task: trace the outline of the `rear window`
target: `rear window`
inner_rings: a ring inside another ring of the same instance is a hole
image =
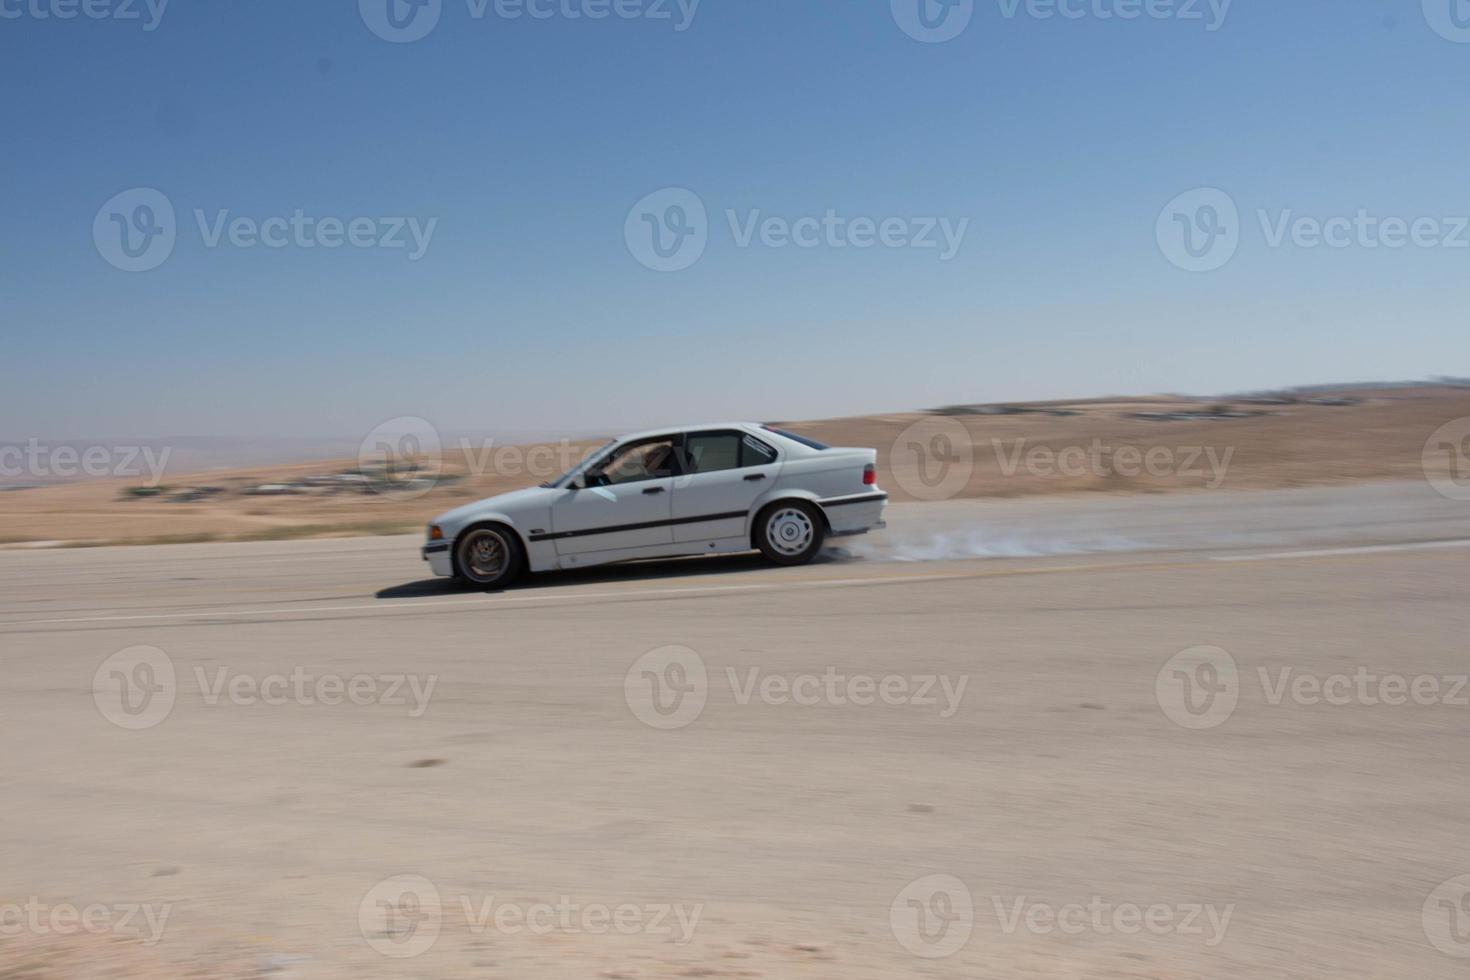
[[[820,451],[830,449],[831,447],[815,440],[792,433],[788,431],[779,429],[769,426],[762,426],[767,430],[812,449]]]

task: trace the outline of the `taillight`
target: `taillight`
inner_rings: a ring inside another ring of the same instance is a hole
[[[876,472],[875,464],[867,464],[864,469],[863,474],[863,484],[866,486],[873,486],[877,484]]]

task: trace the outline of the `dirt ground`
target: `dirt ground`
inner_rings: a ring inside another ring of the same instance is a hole
[[[1017,980],[1463,980],[1470,944],[1457,910],[1470,880],[1464,583],[1470,554],[1460,503],[1404,481],[1373,486],[1214,494],[1104,495],[894,505],[879,540],[1016,532],[1030,544],[1099,527],[1138,541],[1134,549],[970,560],[841,559],[776,569],[748,556],[611,567],[537,578],[498,595],[426,582],[416,536],[0,552],[0,741],[0,978],[7,980],[390,980],[676,980],[682,978]],[[689,714],[659,713],[648,669],[679,663]],[[623,932],[580,914],[527,928],[517,917],[569,903],[581,911],[632,909]],[[1178,680],[1184,666],[1214,665],[1224,686],[1201,706]],[[350,701],[317,684],[265,698],[271,680],[300,674],[369,691]],[[803,685],[830,674],[910,692],[877,700],[853,686]],[[380,683],[404,673],[425,683],[393,695]],[[1428,679],[1436,696],[1406,698]]]
[[[1424,443],[1440,425],[1470,415],[1470,388],[1422,387],[1401,389],[1342,391],[1354,405],[1210,403],[1174,398],[1142,398],[1019,406],[1020,414],[909,413],[780,423],[791,430],[834,444],[873,447],[879,451],[880,483],[896,501],[1070,494],[1196,491],[1203,489],[1271,489],[1424,478]],[[247,487],[354,469],[355,459],[166,476],[163,482],[172,492],[198,484],[221,487],[224,494],[193,502],[127,497],[140,481],[110,479],[0,493],[0,546],[34,543],[155,543],[351,536],[412,531],[451,506],[548,480],[597,442],[527,447],[453,447],[440,462],[441,482],[425,493],[313,493],[289,496],[243,495]],[[1138,413],[1205,413],[1225,409],[1229,414],[1214,418],[1140,419]]]

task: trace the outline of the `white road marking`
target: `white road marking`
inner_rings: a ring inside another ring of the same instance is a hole
[[[1349,547],[1247,555],[1215,556],[1211,560],[1222,562],[1244,562],[1355,555],[1441,549],[1470,548],[1470,539],[1449,540],[1387,545]]]

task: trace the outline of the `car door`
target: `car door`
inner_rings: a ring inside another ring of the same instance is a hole
[[[673,540],[671,528],[672,488],[680,469],[675,435],[634,441],[614,448],[604,459],[593,464],[583,478],[589,483],[582,489],[569,489],[551,506],[551,535],[559,554],[567,555],[671,544]]]
[[[707,430],[686,433],[682,460],[687,474],[675,482],[673,493],[674,541],[685,542],[743,537],[747,532],[747,517],[755,501],[775,484],[780,468],[780,455],[774,447],[750,434],[739,430]]]

